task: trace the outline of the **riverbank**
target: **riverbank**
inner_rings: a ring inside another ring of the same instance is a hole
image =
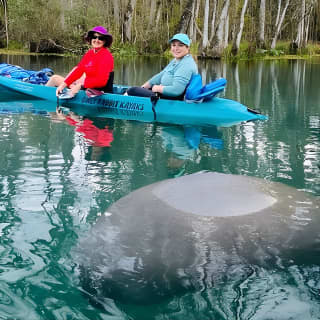
[[[227,61],[234,62],[238,61],[261,60],[275,60],[279,59],[284,60],[305,59],[309,59],[317,57],[320,57],[320,45],[311,45],[295,54],[290,53],[286,46],[283,44],[275,49],[265,50],[256,50],[253,54],[247,45],[241,46],[238,56],[232,56],[228,48],[221,59]],[[166,50],[163,54],[148,54],[138,53],[134,47],[118,48],[116,47],[111,50],[113,55],[118,58],[141,56],[160,56],[171,57],[170,50]],[[81,54],[62,53],[36,53],[23,50],[0,49],[0,55],[19,55],[42,56],[59,56],[63,57],[72,56],[81,56]],[[202,57],[198,55],[198,46],[192,46],[191,51],[192,55],[197,56],[202,59],[213,59],[209,57]]]

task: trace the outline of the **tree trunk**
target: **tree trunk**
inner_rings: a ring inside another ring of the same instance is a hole
[[[309,36],[310,19],[311,12],[310,13],[306,18],[305,24],[304,37],[303,47],[306,47],[308,42]]]
[[[233,40],[232,53],[233,55],[237,55],[238,52],[240,47],[240,41],[241,41],[244,24],[244,19],[248,4],[248,0],[244,0],[244,1],[239,19],[238,33],[235,36]]]
[[[156,11],[156,0],[151,0],[150,7],[150,12],[149,16],[148,27],[150,28],[154,22]]]
[[[297,35],[295,42],[297,48],[302,48],[306,47],[308,41],[309,35],[310,19],[312,12],[314,8],[315,2],[312,2],[307,5],[305,0],[302,0],[300,20],[298,24]]]
[[[7,0],[0,0],[0,5],[3,7],[4,11],[5,28],[6,40],[7,47],[8,49],[9,42],[8,27],[8,23],[7,6]]]
[[[225,24],[224,33],[223,46],[225,49],[228,45],[229,33],[229,23],[230,19],[229,15],[227,15]]]
[[[226,33],[228,29],[229,9],[230,4],[230,0],[225,0],[225,2],[223,8],[221,12],[220,19],[217,30],[216,34],[213,39],[213,44],[212,49],[210,55],[215,58],[221,58],[222,55],[225,48],[225,33]]]
[[[161,1],[158,1],[157,6],[158,7],[155,23],[155,30],[158,30],[159,29],[159,25],[161,17],[162,11],[162,5]]]
[[[217,7],[217,1],[215,0],[213,2],[212,16],[211,27],[211,34],[209,42],[212,43],[213,38],[215,34],[215,22]]]
[[[257,48],[262,49],[266,49],[265,40],[265,25],[266,7],[266,0],[260,0],[259,15],[258,37],[257,42]]]
[[[195,35],[195,23],[194,25],[195,17],[195,3],[193,3],[192,12],[191,21],[189,31],[189,36],[192,41],[194,41]]]
[[[182,13],[180,20],[175,30],[177,34],[178,33],[187,33],[190,23],[192,16],[192,8],[195,1],[196,0],[188,0],[186,4],[185,8]]]
[[[199,14],[199,12],[201,0],[196,0],[194,3],[194,13],[192,17],[192,21],[191,23],[193,31],[191,37],[192,35],[192,41],[195,42],[196,42],[197,38],[197,33],[198,29],[197,22],[196,22],[198,18]]]
[[[136,0],[130,0],[128,3],[127,9],[125,13],[124,20],[124,41],[131,41],[132,37],[132,25],[133,15],[136,3]]]
[[[276,17],[275,25],[276,27],[279,23],[280,16],[281,10],[281,8],[282,0],[278,0],[277,16]]]
[[[280,5],[278,6],[278,10],[276,22],[276,28],[275,33],[272,40],[271,47],[273,49],[275,49],[276,43],[281,30],[282,25],[284,20],[285,15],[290,2],[290,0],[287,0],[284,8],[283,9],[282,14],[280,14],[281,8],[281,6]],[[280,4],[281,4],[281,0],[279,0],[279,4]]]
[[[208,34],[209,30],[208,26],[209,18],[209,0],[205,0],[204,14],[203,31],[202,46],[202,50],[205,50],[208,44]]]
[[[115,25],[116,27],[116,31],[119,31],[120,21],[120,13],[119,4],[119,0],[113,0],[114,18]]]
[[[301,17],[299,22],[298,25],[297,35],[296,40],[297,48],[299,48],[303,47],[304,40],[304,36],[305,26],[304,28],[305,20],[305,13],[306,9],[305,0],[301,0],[302,3],[301,4],[300,11]]]

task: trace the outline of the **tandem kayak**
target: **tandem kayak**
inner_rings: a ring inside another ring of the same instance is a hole
[[[95,117],[104,117],[118,119],[134,120],[146,122],[155,122],[188,125],[199,125],[204,126],[209,125],[222,126],[226,127],[242,122],[260,120],[266,120],[267,116],[258,113],[235,101],[223,98],[214,97],[213,99],[199,103],[163,99],[153,102],[148,98],[122,95],[128,88],[128,86],[114,85],[114,94],[109,93],[94,97],[88,97],[83,89],[72,99],[57,101],[62,106],[68,108],[80,115]],[[57,103],[56,88],[15,80],[4,76],[0,76],[0,85],[10,90],[24,94],[30,97],[47,100]]]

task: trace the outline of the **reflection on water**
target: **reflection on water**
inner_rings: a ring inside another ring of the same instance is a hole
[[[225,76],[228,80],[225,96],[262,111],[270,117],[266,122],[245,123],[229,128],[188,127],[119,120],[84,118],[71,113],[56,114],[56,106],[43,101],[34,101],[5,90],[0,90],[0,241],[0,319],[198,319],[201,313],[201,319],[267,319],[317,319],[319,312],[319,256],[314,250],[318,245],[318,208],[305,220],[310,203],[303,198],[293,215],[286,219],[280,214],[277,224],[265,223],[257,234],[254,222],[229,226],[205,220],[189,220],[170,217],[166,210],[152,220],[143,209],[135,215],[129,210],[127,215],[108,214],[111,205],[134,190],[165,179],[205,170],[259,177],[266,181],[280,182],[320,197],[320,118],[319,65],[306,61],[273,61],[228,65],[222,62],[199,61],[200,71],[207,82],[216,77]],[[100,217],[107,213],[101,236],[108,245],[92,248],[93,253],[105,252],[105,256],[96,256],[109,262],[101,265],[99,271],[114,274],[114,280],[109,280],[103,295],[94,294],[102,288],[91,283],[81,283],[75,261],[70,254]],[[166,60],[150,58],[146,61],[141,58],[116,62],[116,82],[126,84],[139,84],[167,64]],[[76,63],[76,59],[40,57],[1,56],[3,61],[34,70],[49,66],[58,73],[67,73]],[[293,243],[301,246],[286,256],[278,254],[282,247]],[[292,236],[304,224],[306,232],[298,239]],[[313,249],[306,243],[311,237],[316,243]],[[119,284],[130,289],[118,291]]]

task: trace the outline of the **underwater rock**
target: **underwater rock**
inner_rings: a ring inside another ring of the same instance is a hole
[[[80,240],[79,245],[73,255],[79,266],[81,283],[84,289],[94,296],[111,298],[124,303],[151,304],[188,292],[198,292],[215,286],[229,278],[240,280],[250,276],[255,269],[280,271],[292,266],[307,265],[320,265],[320,235],[318,231],[320,219],[320,202],[318,198],[282,184],[251,177],[209,172],[202,172],[181,177],[162,181],[139,189],[122,198],[111,206],[106,214],[98,219],[88,234]]]

